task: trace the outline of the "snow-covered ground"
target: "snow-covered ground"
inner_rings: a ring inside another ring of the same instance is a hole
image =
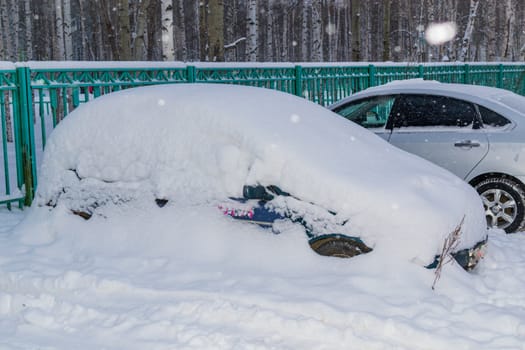
[[[193,86],[170,92],[164,87],[122,92],[112,105],[104,104],[107,99],[79,109],[58,126],[46,147],[35,205],[25,211],[0,209],[0,349],[379,349],[525,349],[525,233],[510,235],[492,229],[486,258],[469,274],[456,263],[445,264],[434,290],[435,271],[422,267],[440,250],[443,240],[462,216],[466,216],[459,243],[468,246],[486,233],[481,203],[475,191],[446,171],[394,148],[368,132],[298,98],[270,92],[254,92],[237,88],[208,88],[208,95],[201,95]],[[218,211],[215,199],[239,195],[243,184],[278,184],[291,193],[318,205],[314,215],[331,210],[333,220],[345,219],[338,227],[359,233],[375,250],[347,260],[319,255],[310,249],[303,226],[287,221],[280,222],[279,233],[235,220]],[[71,210],[92,210],[93,217],[86,221]],[[170,199],[164,207],[155,206],[154,198]]]
[[[301,232],[274,235],[258,227],[230,221],[203,207],[160,209],[146,214],[137,212],[123,218],[94,218],[88,221],[60,210],[32,209],[25,212],[0,210],[0,349],[416,349],[525,349],[525,234],[491,233],[487,258],[471,273],[464,272],[457,264],[447,264],[435,290],[431,289],[435,272],[411,263],[383,261],[373,254],[347,259],[322,257],[310,250]]]

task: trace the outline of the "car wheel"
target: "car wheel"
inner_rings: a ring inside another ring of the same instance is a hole
[[[317,237],[310,240],[310,247],[317,253],[324,256],[330,256],[344,258],[349,258],[364,253],[366,253],[372,250],[359,240],[337,235],[338,236]]]
[[[516,232],[517,230],[521,229],[524,223],[524,212],[525,194],[520,186],[513,180],[505,178],[489,178],[477,184],[475,188],[480,195],[482,199],[484,207],[488,226],[503,229],[508,233]]]

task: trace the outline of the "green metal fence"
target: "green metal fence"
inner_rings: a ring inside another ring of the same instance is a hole
[[[3,174],[3,181],[0,181],[0,205],[6,205],[10,209],[12,204],[17,203],[21,208],[25,198],[25,181],[23,159],[27,159],[28,149],[23,145],[27,144],[28,136],[23,134],[25,129],[20,118],[21,112],[21,104],[19,87],[21,83],[14,66],[10,67],[5,66],[0,69],[0,108],[1,130],[0,136],[1,144],[1,158],[2,164],[0,174]],[[28,205],[31,198],[28,196]]]
[[[307,63],[303,64],[190,64],[158,62],[36,62],[13,64],[0,62],[0,104],[2,157],[3,179],[0,183],[0,205],[30,205],[37,185],[37,170],[40,158],[50,132],[68,113],[81,104],[105,94],[132,87],[156,84],[189,83],[224,83],[248,85],[274,89],[298,95],[325,106],[361,90],[395,80],[418,78],[455,83],[464,83],[504,88],[525,95],[525,64],[397,64],[393,63],[363,64],[336,64],[331,65]]]

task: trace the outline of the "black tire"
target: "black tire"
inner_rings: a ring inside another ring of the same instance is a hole
[[[354,239],[342,236],[331,236],[318,239],[316,237],[309,242],[312,249],[317,253],[324,256],[330,256],[344,258],[348,258],[368,252],[372,250],[363,243]]]
[[[524,218],[525,214],[524,210],[525,198],[525,194],[522,187],[516,182],[508,178],[501,177],[497,178],[489,178],[480,182],[474,186],[477,191],[481,196],[485,210],[488,227],[495,227],[503,229],[508,233],[512,233],[521,230],[524,225]]]

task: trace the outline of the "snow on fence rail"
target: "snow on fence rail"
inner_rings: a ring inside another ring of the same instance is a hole
[[[58,62],[24,62],[18,63],[0,62],[0,106],[1,126],[0,141],[2,148],[0,160],[3,168],[3,176],[0,182],[0,205],[6,205],[10,208],[12,203],[30,205],[37,185],[37,167],[49,133],[64,117],[79,105],[99,96],[131,87],[155,84],[194,83],[231,83],[271,88],[298,95],[325,106],[368,87],[384,84],[390,81],[414,78],[500,87],[525,95],[525,63],[477,63],[473,64],[447,63],[410,64],[404,63],[195,63],[189,64],[178,62]]]

